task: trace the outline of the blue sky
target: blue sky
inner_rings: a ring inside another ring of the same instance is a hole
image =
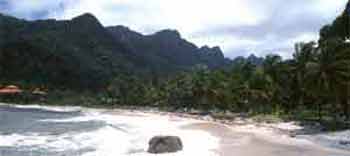
[[[162,29],[176,29],[181,33],[184,38],[201,46],[206,44],[212,46],[219,45],[224,51],[226,57],[246,56],[252,53],[261,56],[271,53],[277,53],[286,58],[291,57],[293,50],[294,42],[303,41],[317,40],[318,31],[323,25],[328,24],[340,14],[343,10],[347,0],[239,0],[0,0],[0,12],[30,20],[51,18],[60,19],[69,19],[86,12],[94,14],[101,22],[104,26],[117,25],[124,25],[129,27],[144,34],[148,34],[153,33]]]

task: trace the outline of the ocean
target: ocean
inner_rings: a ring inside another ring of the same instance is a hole
[[[180,127],[190,124],[192,121],[184,120],[173,120],[165,116],[149,115],[137,113],[137,115],[123,115],[103,113],[98,111],[90,111],[75,107],[52,107],[30,106],[18,106],[0,105],[0,156],[130,156],[146,156],[151,155],[146,152],[148,147],[148,142],[150,138],[156,135],[173,135],[180,136],[184,143],[184,150],[180,152],[171,154],[164,154],[171,156],[191,156],[195,155],[208,156],[215,156],[214,149],[217,149],[219,139],[206,132],[197,130],[185,130]]]

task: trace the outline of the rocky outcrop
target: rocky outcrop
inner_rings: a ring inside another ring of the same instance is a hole
[[[222,51],[219,47],[215,47],[211,48],[206,46],[199,48],[194,44],[182,38],[181,34],[176,30],[171,30],[169,29],[160,31],[153,34],[147,35],[143,35],[123,26],[115,26],[111,27],[106,27],[115,38],[117,40],[123,43],[129,47],[132,51],[132,53],[144,59],[145,62],[150,65],[154,65],[158,67],[168,67],[172,68],[177,69],[192,69],[194,66],[199,64],[208,66],[211,69],[223,68],[225,66],[230,62],[225,58]],[[169,71],[169,68],[167,69],[163,69]]]
[[[212,47],[207,46],[203,46],[198,50],[199,52],[200,57],[199,57],[201,62],[206,65],[211,69],[216,69],[221,68],[224,66],[229,66],[229,65],[231,62],[231,60],[225,58],[223,52],[220,47],[216,46],[211,48]]]
[[[183,149],[183,145],[181,140],[179,137],[175,136],[157,136],[155,137],[154,137],[150,140],[149,145],[148,152],[151,153],[155,154],[166,153],[171,153],[180,151]]]

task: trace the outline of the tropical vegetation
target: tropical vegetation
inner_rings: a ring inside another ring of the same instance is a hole
[[[198,64],[191,70],[178,71],[174,74],[161,75],[149,72],[144,76],[127,72],[119,72],[110,80],[104,80],[103,85],[96,90],[77,90],[69,88],[58,88],[50,87],[47,103],[57,103],[61,102],[67,104],[97,105],[117,107],[124,106],[149,106],[181,111],[200,110],[210,112],[244,112],[250,114],[271,114],[299,118],[314,118],[319,120],[350,121],[350,43],[346,29],[350,29],[348,22],[350,18],[348,14],[344,13],[331,24],[323,27],[320,31],[320,41],[304,42],[296,43],[293,57],[289,59],[284,59],[280,56],[272,54],[268,55],[258,63],[246,58],[241,57],[225,64],[227,68],[210,68],[206,65]],[[65,68],[51,66],[60,69],[58,74],[68,76],[75,73]],[[82,70],[83,74],[91,77],[96,74],[88,74],[90,70]],[[88,79],[88,77],[80,77],[71,83],[77,83],[82,79]],[[180,40],[178,42],[187,46],[193,46]],[[55,80],[57,73],[48,74]],[[38,74],[37,83],[44,81]],[[139,41],[141,45],[150,41],[148,40]],[[46,50],[40,48],[36,52],[41,53]],[[61,57],[51,57],[59,62]],[[18,51],[18,45],[26,49],[31,48],[16,44]],[[36,64],[37,69],[45,64]],[[98,71],[107,65],[101,64]],[[31,87],[31,83],[21,82],[24,84]],[[11,72],[3,67],[1,71]],[[44,75],[50,71],[41,71]],[[1,79],[5,84],[9,81]],[[136,36],[133,40],[140,40]],[[34,58],[39,61],[42,58]],[[61,82],[59,78],[56,84]],[[92,80],[98,82],[97,78]],[[181,58],[176,61],[181,62]],[[86,68],[82,66],[76,68]]]

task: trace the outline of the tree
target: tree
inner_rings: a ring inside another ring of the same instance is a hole
[[[314,96],[318,96],[318,102],[317,100],[319,111],[319,117],[322,117],[321,110],[322,112],[322,103],[325,104],[331,103],[336,104],[341,99],[345,97],[340,97],[339,96],[345,87],[349,81],[349,70],[350,66],[349,51],[343,48],[349,48],[349,46],[345,45],[341,39],[329,39],[322,42],[315,52],[315,56],[313,60],[307,64],[307,76],[309,81],[308,84],[310,89]],[[343,104],[344,115],[348,118],[349,117],[348,110],[348,104]],[[346,94],[345,98],[346,100]]]
[[[292,95],[293,96],[292,101],[294,101],[297,107],[305,104],[305,99],[307,95],[306,82],[307,78],[306,75],[308,68],[307,70],[307,65],[313,58],[314,53],[316,45],[316,43],[314,42],[310,42],[308,43],[297,43],[295,46],[295,52],[293,55],[293,59],[290,63],[290,67],[289,72],[292,73],[291,76],[293,82],[291,87],[293,92]]]

